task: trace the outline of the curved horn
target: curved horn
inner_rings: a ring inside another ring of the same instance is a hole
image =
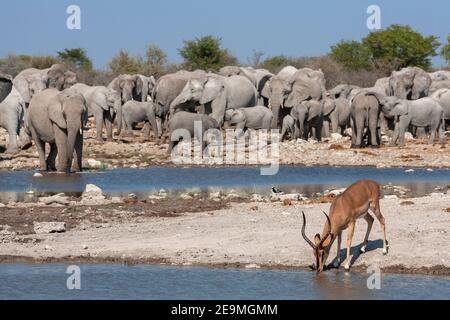
[[[303,218],[302,235],[305,241],[314,249],[316,249],[316,247],[312,241],[308,239],[305,233],[306,224],[306,220],[304,212],[302,211]]]
[[[327,219],[328,223],[328,229],[326,235],[324,236],[320,242],[319,247],[321,247],[324,242],[329,236],[331,233],[331,222],[328,215],[324,212],[323,212],[325,215]]]

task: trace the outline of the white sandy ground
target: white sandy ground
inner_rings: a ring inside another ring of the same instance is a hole
[[[228,208],[213,212],[189,213],[173,218],[144,218],[132,223],[110,223],[101,228],[92,226],[85,229],[74,229],[62,234],[40,235],[33,234],[27,237],[42,239],[40,243],[5,243],[0,245],[0,255],[20,256],[35,259],[56,258],[88,256],[93,259],[114,258],[125,261],[144,261],[148,259],[163,259],[168,263],[190,265],[202,264],[211,265],[231,264],[258,265],[277,267],[307,267],[313,263],[312,250],[301,237],[301,211],[304,210],[307,216],[307,234],[312,238],[316,232],[321,232],[325,219],[322,211],[328,211],[330,204],[316,204],[312,205],[296,204],[287,207],[277,203],[234,203]],[[447,209],[450,205],[450,195],[435,195],[419,198],[409,199],[414,204],[400,205],[406,199],[381,199],[381,209],[386,219],[387,233],[390,246],[388,255],[384,256],[382,252],[381,233],[379,223],[375,221],[370,238],[369,251],[355,260],[354,266],[363,266],[376,265],[382,268],[402,265],[407,269],[428,268],[438,266],[450,271],[450,214]],[[357,252],[366,230],[366,222],[362,219],[357,222],[353,244],[353,253]],[[336,248],[334,243],[330,258],[335,256]],[[343,246],[345,246],[346,233],[344,233]],[[342,248],[341,258],[346,254]]]

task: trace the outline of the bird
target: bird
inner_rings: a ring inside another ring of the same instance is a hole
[[[271,187],[272,193],[277,194],[284,194],[284,192],[280,190],[277,186],[273,186]]]

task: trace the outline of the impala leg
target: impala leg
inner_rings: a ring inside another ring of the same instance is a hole
[[[333,265],[336,268],[338,268],[340,264],[340,254],[341,244],[342,236],[342,232],[339,232],[337,236],[338,237],[337,246],[337,254],[334,262]]]
[[[377,201],[375,204],[374,213],[376,217],[380,223],[381,228],[383,236],[383,254],[387,254],[388,250],[388,242],[386,238],[385,221],[385,220],[380,210],[379,202]]]
[[[369,236],[374,220],[374,219],[368,212],[364,217],[368,225],[367,228],[366,234],[363,242],[361,245],[360,249],[360,253],[364,253],[366,252],[366,248],[368,241]]]
[[[350,268],[350,262],[351,258],[350,256],[351,244],[354,232],[355,224],[355,222],[351,222],[349,225],[347,233],[347,253],[345,262],[344,267],[347,272]]]

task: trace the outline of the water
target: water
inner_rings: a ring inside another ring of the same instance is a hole
[[[280,300],[287,299],[450,299],[450,277],[397,275],[387,274],[381,276],[381,290],[369,290],[366,285],[368,274],[337,272],[326,272],[318,276],[313,272],[301,271],[220,269],[193,267],[178,267],[139,265],[135,266],[113,265],[81,265],[81,290],[68,290],[65,283],[70,274],[66,274],[67,265],[57,264],[35,265],[5,264],[0,266],[0,299],[182,299],[276,299]]]
[[[423,169],[417,169],[410,173],[401,168],[393,168],[379,169],[371,167],[314,167],[282,166],[277,174],[273,176],[261,176],[259,168],[255,167],[192,167],[188,168],[172,167],[154,167],[142,169],[118,169],[103,171],[90,171],[72,175],[44,174],[44,177],[33,177],[34,171],[0,172],[0,201],[20,199],[27,190],[32,189],[38,192],[57,193],[61,192],[70,193],[81,193],[89,182],[102,188],[106,194],[122,196],[132,192],[143,198],[163,188],[170,191],[178,191],[195,188],[210,191],[216,188],[242,190],[247,193],[269,193],[271,185],[278,185],[286,192],[297,192],[309,196],[317,192],[322,192],[327,189],[346,186],[359,179],[373,179],[382,184],[391,183],[404,186],[410,189],[413,196],[422,196],[434,191],[436,186],[445,186],[450,183],[450,169],[437,169],[430,171]]]

